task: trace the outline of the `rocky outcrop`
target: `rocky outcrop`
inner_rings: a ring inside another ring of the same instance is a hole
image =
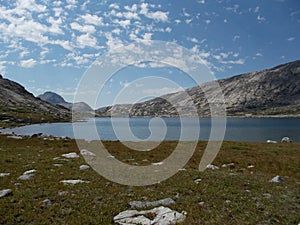
[[[44,122],[61,121],[70,120],[71,116],[70,112],[68,110],[54,106],[35,97],[30,93],[21,85],[8,79],[4,79],[3,77],[0,77],[0,121],[2,125],[9,124],[20,124],[33,123]]]
[[[218,81],[224,96],[227,112],[230,115],[239,115],[243,116],[248,115],[292,115],[299,114],[300,106],[300,60],[285,64],[269,69],[256,72],[248,73],[224,79]],[[95,112],[102,116],[111,116],[112,111],[114,116],[129,116],[133,117],[138,116],[178,116],[177,109],[183,111],[185,116],[190,116],[190,110],[187,105],[192,104],[196,106],[198,111],[199,116],[209,116],[210,112],[209,105],[205,96],[218,96],[212,82],[210,82],[188,89],[184,92],[179,92],[166,95],[147,101],[133,105],[116,105],[112,107],[101,108]],[[191,101],[186,98],[186,92],[191,97]],[[173,106],[170,102],[176,103]],[[206,94],[201,90],[206,90]]]

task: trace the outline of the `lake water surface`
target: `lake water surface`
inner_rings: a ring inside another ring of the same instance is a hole
[[[296,142],[300,142],[300,118],[227,118],[226,131],[224,140],[258,142],[264,142],[270,140],[280,141],[285,136],[289,137]],[[68,123],[56,123],[38,124],[3,130],[0,132],[12,132],[23,135],[32,135],[36,133],[43,133],[56,136],[66,136],[74,138],[73,126],[81,132],[75,137],[90,140],[104,140],[118,140],[112,124],[111,118],[96,118],[84,122]],[[150,118],[114,118],[114,124],[121,136],[128,141],[136,140],[131,133],[140,140],[151,140],[155,141],[168,140],[179,140],[181,132],[181,122],[179,118],[165,118],[157,121]],[[195,118],[183,118],[187,126],[188,130],[182,138],[183,140],[195,139],[195,133],[199,127],[199,123],[195,122]],[[200,118],[200,135],[196,137],[200,140],[208,140],[211,130],[211,118]],[[151,124],[153,133],[159,135],[151,135],[149,127],[149,123]],[[127,124],[130,126],[131,132],[125,129]],[[167,132],[163,136],[164,131]]]

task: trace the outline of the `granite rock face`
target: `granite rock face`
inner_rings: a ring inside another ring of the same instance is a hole
[[[218,80],[220,86],[224,97],[224,102],[229,115],[251,116],[252,115],[292,115],[299,114],[300,106],[300,60],[298,60],[269,69],[243,74],[224,79]],[[217,102],[220,100],[218,92],[216,90],[214,82],[208,82],[201,85],[183,91],[165,95],[154,99],[132,105],[127,104],[110,106],[96,111],[100,116],[127,117],[148,116],[178,116],[178,111],[180,111],[181,115],[192,116],[190,105],[195,105],[199,116],[210,116],[210,109],[207,96],[209,96],[210,102]],[[186,92],[191,97],[187,98]]]

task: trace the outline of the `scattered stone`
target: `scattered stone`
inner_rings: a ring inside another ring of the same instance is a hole
[[[231,200],[225,200],[225,203],[229,204],[230,202],[231,204]]]
[[[80,168],[78,169],[82,170],[86,170],[90,169],[90,166],[86,165],[80,165]]]
[[[236,164],[232,163],[228,163],[230,164],[224,164],[220,167],[224,168],[228,167],[232,167]]]
[[[25,175],[35,173],[37,171],[34,169],[26,171],[22,174]]]
[[[281,141],[283,143],[289,143],[293,141],[288,137],[283,137]]]
[[[206,202],[202,201],[198,203],[199,205],[203,206],[205,203]]]
[[[65,180],[59,181],[64,184],[69,184],[74,185],[80,183],[89,183],[89,181],[86,181],[78,179],[76,180]]]
[[[60,160],[62,158],[58,157],[54,157],[56,158],[53,158],[53,160]]]
[[[14,183],[14,186],[21,186],[21,183]]]
[[[2,189],[4,190],[0,190],[0,198],[10,195],[14,194],[13,193],[11,189]]]
[[[41,206],[51,206],[52,204],[52,202],[48,199],[44,199],[46,200],[43,200],[41,204],[43,205]]]
[[[267,198],[271,198],[272,196],[272,195],[268,193],[264,193],[263,196]]]
[[[254,165],[248,165],[247,168],[250,168],[248,169],[254,168]]]
[[[72,153],[62,154],[63,157],[68,158],[79,158],[79,155],[75,152],[70,152]]]
[[[17,179],[22,180],[30,180],[34,178],[35,176],[35,174],[36,170],[34,169],[26,171],[22,174],[24,175],[22,175]]]
[[[165,163],[163,162],[159,162],[155,163],[152,163],[152,165],[158,166],[159,165],[163,165]]]
[[[7,136],[7,138],[20,140],[24,138],[21,136],[11,135],[13,136]]]
[[[164,199],[163,199],[155,201],[149,202],[151,201],[144,201],[146,202],[138,201],[133,201],[129,202],[130,207],[133,208],[140,208],[151,207],[155,207],[161,205],[167,206],[173,204],[175,204],[175,201],[171,198],[166,198]]]
[[[10,173],[0,173],[0,178],[3,177],[10,176]]]
[[[22,180],[30,180],[34,178],[35,176],[35,174],[31,173],[33,174],[24,174],[22,175],[17,179]]]
[[[95,154],[85,149],[81,149],[83,150],[80,150],[80,154],[84,156],[97,156]]]
[[[105,157],[108,159],[114,159],[115,157],[116,156],[109,155]]]
[[[59,197],[60,196],[64,196],[68,194],[70,192],[66,191],[62,191],[58,192]]]
[[[182,168],[178,169],[178,171],[186,171],[186,169],[185,168]]]
[[[219,167],[212,164],[210,164],[206,166],[207,169],[218,170],[219,168]]]
[[[62,164],[53,164],[53,166],[58,167],[60,167],[64,165]]]
[[[198,184],[203,180],[201,179],[198,179],[194,180],[195,183]]]
[[[280,183],[284,183],[284,180],[278,175],[276,176],[269,181],[269,182]]]
[[[268,143],[277,143],[277,141],[269,140],[265,141]]]
[[[178,223],[182,223],[185,220],[186,216],[186,212],[179,213],[179,212],[171,210],[172,209],[162,206],[149,210],[142,211],[132,210],[127,210],[120,213],[113,218],[115,223],[121,225],[133,225],[137,224],[146,225],[169,225]],[[147,218],[147,215],[151,215],[155,216],[154,219]]]

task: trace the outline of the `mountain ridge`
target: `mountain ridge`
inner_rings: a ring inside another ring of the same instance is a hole
[[[233,76],[228,78],[221,79],[217,81],[221,87],[224,97],[227,113],[230,116],[258,116],[295,115],[299,116],[300,104],[300,60],[287,63],[276,66],[272,68]],[[216,90],[213,89],[213,82],[208,82],[201,85],[187,89],[184,91],[164,95],[144,102],[132,105],[128,104],[120,104],[96,110],[97,114],[101,116],[111,116],[111,112],[114,112],[114,116],[128,116],[132,117],[143,116],[178,116],[177,108],[184,111],[185,105],[190,102],[184,97],[187,93],[191,98],[198,111],[198,116],[210,116],[210,109],[205,94],[211,96],[216,96]],[[184,116],[192,116],[186,109]],[[172,106],[170,102],[176,102]],[[204,94],[203,90],[207,92]]]
[[[37,98],[31,93],[27,91],[24,87],[16,82],[10,80],[5,78],[1,74],[0,79],[0,127],[3,127],[36,123],[62,121],[71,121],[71,115],[69,111],[61,107],[57,107],[52,105]]]

